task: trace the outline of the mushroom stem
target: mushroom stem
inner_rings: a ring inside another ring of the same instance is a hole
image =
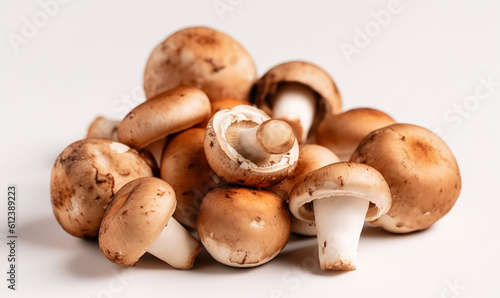
[[[358,245],[361,232],[369,205],[369,201],[365,199],[351,196],[332,196],[327,198],[317,199],[313,201],[318,243],[320,265],[322,270],[355,270]]]
[[[286,121],[293,127],[295,134],[300,144],[306,140],[314,118],[316,105],[316,97],[314,92],[305,85],[297,83],[286,83],[279,87],[277,94],[275,95],[272,114],[272,117]]]
[[[199,241],[195,238],[179,223],[171,216],[167,225],[163,230],[158,237],[150,246],[146,251],[164,261],[173,267],[179,269],[189,269],[193,267],[194,262],[202,247]]]
[[[293,130],[286,122],[275,119],[270,119],[256,126],[249,128],[242,128],[235,136],[236,139],[229,143],[234,143],[233,148],[244,157],[249,159],[256,163],[261,163],[267,160],[273,154],[283,154],[289,151],[293,146],[295,142],[295,138]]]

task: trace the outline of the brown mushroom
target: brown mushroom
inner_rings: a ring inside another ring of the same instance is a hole
[[[102,138],[111,140],[118,141],[118,137],[117,132],[120,121],[111,120],[101,116],[97,116],[94,120],[90,125],[87,132],[86,138]]]
[[[313,136],[319,124],[327,115],[340,113],[342,104],[341,97],[334,81],[323,69],[311,63],[300,61],[292,61],[275,66],[272,68],[261,78],[256,82],[251,91],[250,99],[258,108],[262,109],[274,118],[281,119],[288,122],[293,128],[299,143],[305,142],[307,138]]]
[[[211,100],[226,97],[247,98],[250,88],[256,78],[256,70],[253,60],[247,52],[239,43],[229,36],[214,29],[203,27],[190,27],[175,32],[156,47],[151,54],[146,65],[144,77],[144,89],[148,99],[162,92],[182,85],[196,87],[204,91]]]
[[[221,110],[227,109],[231,109],[239,105],[249,105],[251,104],[247,101],[242,99],[234,98],[219,98],[221,99],[212,100],[211,103],[211,112],[210,116],[197,126],[199,127],[206,128],[207,125],[209,121],[213,116],[216,113]]]
[[[407,233],[428,228],[450,211],[459,196],[461,185],[461,177],[457,162],[453,154],[446,144],[434,133],[422,127],[409,124],[394,124],[375,131],[365,137],[351,157],[351,161],[365,163],[380,171],[390,186],[393,202],[392,206],[388,213],[372,223],[394,233]]]
[[[105,139],[90,138],[81,140],[71,144],[57,157],[51,172],[50,192],[54,215],[64,230],[75,237],[92,238],[97,236],[102,219],[109,202],[115,193],[126,183],[136,178],[149,176],[153,175],[151,168],[141,157],[137,151],[123,144]]]

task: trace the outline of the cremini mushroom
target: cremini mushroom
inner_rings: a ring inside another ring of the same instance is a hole
[[[268,115],[255,107],[241,105],[229,110],[221,110],[213,116],[206,128],[204,146],[205,152],[208,162],[215,173],[222,179],[230,183],[255,187],[266,187],[277,183],[282,180],[294,170],[297,162],[299,147],[292,129],[286,122],[274,119],[270,119]]]
[[[227,109],[231,109],[239,105],[249,105],[251,104],[247,101],[242,99],[234,98],[219,98],[221,99],[212,100],[211,103],[211,113],[209,117],[204,121],[198,125],[197,126],[199,127],[206,128],[207,125],[209,121],[213,116],[216,113],[221,110]]]
[[[199,128],[192,128],[178,134],[169,141],[164,150],[161,165],[161,178],[170,184],[175,191],[177,202],[177,207],[173,216],[177,220],[182,224],[194,228],[196,227],[196,218],[201,201],[206,194],[217,186],[215,174],[211,169],[205,156],[204,147],[204,139],[205,129]]]
[[[262,77],[255,83],[251,91],[250,99],[257,107],[262,109],[274,118],[285,120],[293,127],[299,143],[305,142],[307,138],[314,134],[319,124],[327,115],[340,113],[342,104],[341,97],[334,81],[323,69],[311,63],[300,61],[291,61],[276,66],[272,68]]]
[[[393,124],[370,133],[360,144],[351,157],[351,161],[365,163],[375,168],[382,173],[390,186],[393,202],[392,206],[388,213],[372,223],[394,233],[406,233],[428,228],[450,211],[459,196],[461,185],[461,178],[456,159],[447,145],[434,133],[422,127],[409,124]]]
[[[144,75],[144,89],[148,99],[160,93],[181,85],[197,87],[204,91],[211,100],[226,97],[247,98],[251,86],[256,78],[256,70],[253,60],[247,52],[239,43],[229,36],[216,30],[205,27],[190,27],[178,31],[172,34],[154,49],[147,62]]]
[[[298,181],[291,192],[289,206],[290,210],[295,217],[306,222],[315,222],[317,229],[318,246],[320,265],[323,270],[355,270],[359,238],[365,220],[372,221],[378,218],[389,210],[391,203],[391,196],[389,187],[381,174],[372,167],[358,163],[338,162],[318,169],[310,173]]]
[[[287,202],[289,201],[289,194],[295,184],[303,177],[312,171],[332,163],[339,162],[339,158],[330,150],[322,146],[314,144],[300,144],[299,156],[297,166],[293,172],[281,182],[268,188],[268,190],[272,191],[275,193]],[[313,222],[306,222],[298,219],[292,215],[291,218],[291,231],[295,233],[308,236],[312,236],[316,235],[316,227]]]
[[[112,120],[101,116],[97,116],[90,125],[87,132],[86,138],[102,138],[111,140],[118,141],[118,137],[117,132],[120,121]]]
[[[177,269],[190,269],[201,249],[201,244],[184,227],[171,217],[176,207],[175,193],[169,184],[159,178],[147,177],[133,180],[122,187],[115,195],[104,216],[99,233],[99,246],[104,255],[112,262],[124,266],[134,266],[139,259],[147,251]]]
[[[90,138],[75,142],[66,147],[57,158],[52,168],[50,186],[51,201],[55,217],[66,232],[76,237],[87,238],[97,237],[102,218],[109,202],[115,193],[126,183],[136,178],[149,176],[153,175],[151,168],[141,157],[137,151],[123,144],[106,139]]]
[[[269,191],[240,188],[234,188],[222,189],[218,188],[208,193],[203,200],[200,209],[197,220],[197,228],[200,239],[206,249],[213,258],[223,264],[235,267],[254,267],[266,263],[275,257],[284,247],[288,240],[290,232],[290,225],[289,212],[285,202],[276,195]]]
[[[153,98],[141,104],[128,113],[121,122],[118,128],[118,136],[120,141],[137,149],[141,149],[154,142],[163,139],[170,134],[184,130],[193,126],[201,122],[209,116],[210,112],[210,102],[205,93],[199,89],[192,87],[186,87],[182,86],[157,95]]]
[[[342,161],[348,161],[361,140],[372,131],[395,123],[394,119],[385,113],[379,110],[371,108],[357,108],[339,114],[327,116],[320,124],[317,130],[316,139],[317,143],[328,148],[337,154]]]

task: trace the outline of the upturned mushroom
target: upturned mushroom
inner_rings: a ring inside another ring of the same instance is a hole
[[[357,108],[339,114],[327,116],[320,124],[317,130],[316,139],[317,143],[328,148],[338,155],[342,161],[348,161],[352,154],[363,138],[371,132],[375,130],[395,123],[394,119],[382,111],[370,108]]]
[[[141,149],[158,140],[162,140],[169,135],[189,128],[201,122],[209,116],[210,112],[210,101],[204,92],[199,89],[192,87],[185,87],[181,86],[157,95],[153,98],[141,104],[128,113],[121,122],[118,128],[118,138],[122,142],[137,149]]]
[[[156,47],[151,54],[146,64],[144,76],[144,89],[148,99],[162,92],[182,85],[196,87],[204,91],[211,100],[226,97],[247,98],[251,86],[256,78],[256,70],[253,60],[244,48],[239,43],[229,36],[214,29],[203,27],[190,27],[175,32]]]
[[[96,139],[90,138],[75,142],[66,147],[57,158],[52,168],[50,186],[51,201],[55,217],[64,230],[75,237],[92,238],[97,236],[103,215],[112,197],[124,184],[136,178],[149,176],[153,175],[151,168],[141,157],[137,151],[123,144],[105,139]]]
[[[381,174],[372,167],[358,163],[338,162],[318,169],[310,173],[296,183],[291,192],[289,206],[290,210],[295,217],[306,222],[315,222],[317,229],[318,248],[320,265],[323,270],[355,270],[359,238],[365,221],[373,221],[389,210],[391,203],[391,196],[389,187]]]
[[[230,183],[255,187],[266,187],[277,183],[293,172],[297,163],[299,147],[291,127],[284,121],[273,119],[260,110],[250,106],[238,106],[230,110],[223,110],[216,113],[212,118],[206,128],[204,144],[205,154],[211,168],[220,178]]]
[[[117,132],[120,121],[112,120],[101,116],[97,116],[89,126],[87,133],[86,138],[102,138],[111,140],[118,141],[118,137]]]
[[[384,177],[390,186],[393,202],[392,206],[389,212],[371,223],[388,231],[396,233],[407,233],[428,228],[449,212],[458,198],[461,187],[461,178],[456,159],[447,145],[434,133],[422,127],[409,124],[394,124],[375,131],[365,137],[351,157],[351,161],[365,163],[377,169]]]
[[[177,207],[173,215],[174,218],[184,225],[194,228],[196,227],[196,219],[201,202],[203,198],[208,192],[217,187],[218,178],[211,169],[205,156],[204,147],[204,138],[205,130],[201,128],[192,128],[178,134],[169,141],[164,150],[161,165],[161,178],[170,184],[175,191],[177,202]]]
[[[276,195],[269,191],[240,188],[230,188],[226,189],[216,189],[208,193],[203,200],[200,209],[197,220],[197,228],[200,239],[206,249],[213,258],[223,264],[235,267],[254,267],[270,261],[283,249],[289,239],[290,228],[289,212],[285,202]]]
[[[305,142],[307,138],[313,136],[319,124],[327,115],[340,113],[342,104],[341,97],[334,81],[323,69],[311,63],[300,61],[291,61],[276,66],[272,68],[254,84],[251,91],[250,100],[259,108],[263,110],[274,118],[281,119],[288,122],[293,128],[299,143]]]
[[[134,266],[141,256],[148,252],[177,269],[190,269],[201,249],[201,244],[184,227],[171,217],[176,207],[175,192],[169,184],[158,178],[147,177],[135,179],[123,186],[115,195],[104,215],[99,233],[99,246],[104,255],[112,262],[123,266]]]
[[[289,200],[290,192],[296,183],[307,174],[322,167],[339,161],[339,158],[330,150],[322,146],[314,144],[302,144],[300,147],[297,166],[292,174],[279,183],[268,188],[271,191],[275,193],[288,203]],[[313,236],[317,234],[316,227],[314,222],[306,222],[298,219],[292,215],[291,218],[291,231],[298,234],[309,236]]]

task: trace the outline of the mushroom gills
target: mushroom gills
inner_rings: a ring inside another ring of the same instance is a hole
[[[150,246],[147,250],[147,252],[162,260],[175,268],[182,269],[190,269],[193,265],[196,257],[201,249],[201,245],[198,240],[193,237],[183,226],[172,217],[171,217],[168,222],[167,226],[162,231],[158,237]]]
[[[317,234],[320,265],[323,270],[355,270],[358,246],[359,240],[369,205],[369,200],[353,196],[331,196],[325,198],[317,199],[312,202],[315,216],[315,221],[317,228]]]
[[[294,133],[292,129],[286,122],[275,119],[271,119],[259,124],[248,120],[236,122],[230,125],[226,132],[226,137],[228,144],[232,147],[241,155],[258,165],[271,165],[280,161],[283,154],[287,152],[293,147],[295,140]]]
[[[316,108],[316,95],[312,89],[300,83],[283,83],[278,88],[278,90],[274,97],[274,102],[273,106],[272,117],[288,122],[293,128],[296,136],[299,142],[304,142],[306,139],[313,122]]]

